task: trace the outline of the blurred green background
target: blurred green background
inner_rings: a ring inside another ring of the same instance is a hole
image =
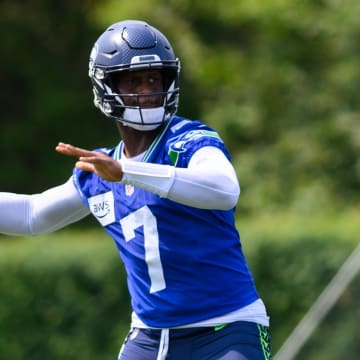
[[[207,0],[171,0],[95,1],[3,0],[0,4],[0,67],[1,96],[0,149],[2,155],[1,191],[35,193],[64,182],[71,174],[73,161],[56,153],[54,149],[59,140],[90,148],[115,145],[119,140],[115,125],[93,107],[90,81],[87,76],[89,54],[94,41],[109,24],[128,18],[146,20],[161,30],[169,39],[182,63],[180,107],[178,114],[194,119],[199,118],[217,129],[231,151],[242,191],[237,210],[237,219],[244,247],[260,293],[267,305],[271,318],[273,349],[275,353],[357,244],[360,227],[360,156],[360,132],[358,90],[360,86],[360,2],[356,0]],[[128,327],[130,312],[123,270],[112,242],[91,219],[57,233],[32,239],[0,236],[0,359],[20,360],[67,359],[115,359]],[[299,353],[297,359],[358,359],[360,341],[356,326],[359,321],[360,282],[358,275]]]

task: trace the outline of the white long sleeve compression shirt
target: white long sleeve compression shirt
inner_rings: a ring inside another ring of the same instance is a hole
[[[120,160],[124,171],[123,183],[131,184],[150,191],[185,205],[206,209],[228,210],[236,205],[240,192],[239,186],[234,168],[222,152],[214,147],[204,147],[196,152],[191,159],[187,168],[177,168],[167,165],[149,164],[128,159]],[[89,209],[84,205],[71,177],[67,182],[62,185],[52,188],[42,193],[31,195],[17,194],[4,192],[0,193],[0,233],[11,235],[35,235],[54,231],[80,220],[90,213]]]
[[[192,157],[187,168],[175,168],[174,166],[139,162],[125,159],[120,160],[124,172],[124,176],[122,182],[140,187],[153,192],[161,196],[188,206],[206,209],[212,209],[227,210],[235,206],[239,196],[240,190],[235,171],[231,164],[220,150],[214,147],[209,147],[200,148]]]

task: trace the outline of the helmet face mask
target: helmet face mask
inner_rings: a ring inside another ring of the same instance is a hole
[[[107,116],[117,120],[128,126],[144,131],[154,129],[170,119],[176,112],[178,107],[180,62],[175,56],[167,39],[156,29],[141,21],[128,20],[111,25],[98,39],[91,52],[89,64],[89,76],[92,82],[94,95],[94,104]],[[145,70],[156,70],[160,72],[163,80],[163,90],[152,93],[119,93],[118,83],[123,75]]]

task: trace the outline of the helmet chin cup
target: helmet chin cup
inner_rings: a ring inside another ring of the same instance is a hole
[[[148,131],[153,130],[160,126],[164,122],[165,118],[165,111],[164,107],[158,107],[156,108],[126,108],[121,119],[118,119],[125,125],[131,127],[137,130],[144,131]]]

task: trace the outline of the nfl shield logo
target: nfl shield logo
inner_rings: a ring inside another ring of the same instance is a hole
[[[126,196],[130,196],[133,195],[134,191],[134,186],[132,185],[126,184],[125,187],[125,192]]]

